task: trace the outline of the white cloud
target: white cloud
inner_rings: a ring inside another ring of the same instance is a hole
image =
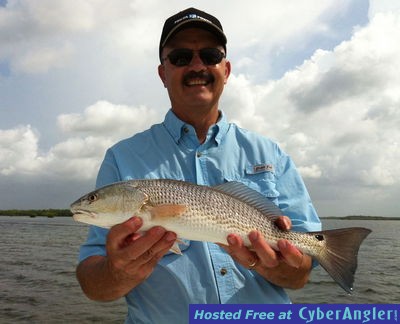
[[[55,67],[65,67],[76,50],[74,46],[79,44],[80,39],[85,35],[92,34],[89,38],[93,39],[97,33],[102,33],[106,28],[113,30],[113,25],[117,25],[131,17],[133,10],[129,2],[121,0],[113,1],[100,0],[96,1],[86,0],[77,1],[61,0],[56,1],[50,0],[9,0],[6,7],[0,7],[0,41],[2,45],[0,49],[0,58],[9,61],[13,72],[32,73],[43,73]]]
[[[283,146],[294,158],[305,178],[319,178],[321,182],[342,186],[347,181],[362,187],[380,186],[385,187],[396,184],[395,179],[400,179],[400,168],[397,162],[400,158],[400,133],[398,127],[400,123],[400,77],[398,73],[400,69],[400,14],[390,13],[378,13],[369,25],[358,30],[349,41],[344,41],[332,51],[317,50],[314,55],[295,70],[289,71],[279,80],[260,85],[254,84],[243,75],[231,78],[227,97],[228,114],[242,125],[279,140]]]
[[[22,126],[13,129],[5,130],[0,130],[0,174],[4,176],[33,176],[39,178],[43,176],[54,178],[62,177],[77,178],[93,178],[97,171],[101,157],[104,153],[104,150],[112,143],[109,141],[101,141],[97,138],[91,137],[83,138],[72,138],[55,145],[48,153],[41,153],[38,148],[39,134],[29,126]]]
[[[398,0],[370,0],[369,3],[369,17],[372,21],[376,14],[380,13],[384,13],[399,12],[400,10],[400,4]]]
[[[32,172],[36,166],[35,161],[37,157],[38,147],[38,133],[28,125],[26,126],[19,126],[13,129],[5,130],[0,130],[0,174],[5,175],[11,175],[15,173],[19,173],[23,174]]]
[[[319,166],[315,164],[311,165],[312,166],[299,167],[299,171],[305,179],[306,178],[320,178],[322,174],[322,172]]]
[[[143,130],[156,121],[161,121],[154,111],[144,106],[136,107],[129,107],[125,105],[115,105],[106,101],[100,101],[86,108],[82,114],[64,114],[59,116],[57,122],[60,128],[63,132],[77,134],[92,134],[99,136],[107,137],[112,139],[119,138],[130,135],[138,131]]]
[[[43,156],[38,158],[40,162],[40,167],[37,171],[40,173],[44,173],[51,177],[59,177],[63,178],[67,177],[71,179],[94,179],[97,173],[102,158],[106,149],[112,144],[113,144],[111,140],[107,140],[103,138],[89,136],[85,138],[70,138],[54,146],[48,153]]]
[[[46,66],[42,65],[38,72],[31,67],[24,70],[22,62],[34,62],[38,53],[55,53],[70,45],[69,52],[77,55],[76,59],[82,58],[77,54],[80,48],[75,48],[82,40],[103,47],[106,55],[119,57],[122,64],[126,63],[134,64],[139,68],[147,61],[156,57],[156,51],[163,20],[167,16],[185,7],[180,0],[171,1],[164,3],[153,1],[132,1],[118,0],[114,1],[100,0],[96,1],[84,0],[76,2],[68,0],[10,0],[5,8],[0,8],[0,40],[2,44],[0,51],[0,57],[10,61],[13,72],[35,73],[49,70],[54,67],[60,67],[53,60],[49,59]],[[247,61],[240,62],[237,67],[243,74],[246,70],[250,76],[259,70],[260,62],[264,62],[262,71],[267,74],[271,68],[271,57],[278,54],[283,47],[286,51],[299,46],[313,35],[324,34],[327,38],[332,32],[327,22],[334,15],[346,10],[350,2],[343,0],[316,1],[311,4],[308,0],[301,0],[283,5],[273,0],[254,0],[252,4],[252,10],[243,10],[243,3],[239,1],[230,2],[230,11],[225,10],[225,4],[217,2],[213,3],[200,1],[185,6],[194,5],[219,15],[229,36],[229,44],[236,44],[228,50],[242,57],[248,57]],[[241,23],[238,23],[238,16],[240,21],[251,21],[254,28],[243,28]]]
[[[11,64],[11,68],[16,72],[29,73],[46,73],[51,68],[62,67],[66,66],[71,59],[74,52],[73,48],[68,44],[64,44],[59,48],[51,48],[42,47],[35,49],[30,49],[26,51],[20,55],[16,55],[14,59]]]
[[[307,37],[307,32],[314,34],[326,31],[330,29],[321,18],[322,15],[334,15],[346,9],[350,2],[341,0],[337,1],[315,1],[311,4],[308,0],[301,0],[294,2],[279,3],[273,0],[256,0],[251,3],[252,10],[244,10],[243,3],[239,1],[230,3],[230,14],[226,14],[227,20],[223,22],[226,26],[227,34],[230,35],[231,43],[240,48],[256,48],[260,51],[283,44],[288,44],[287,40],[298,41]],[[251,22],[251,26],[244,28],[241,22]]]
[[[7,176],[27,173],[57,178],[64,177],[79,179],[93,179],[97,173],[102,158],[106,149],[117,141],[141,131],[149,125],[158,121],[155,112],[143,106],[138,108],[121,105],[114,105],[104,100],[86,108],[83,114],[65,114],[59,116],[58,123],[60,131],[66,134],[68,138],[56,144],[47,152],[40,152],[38,147],[39,133],[28,126],[23,126],[7,130],[0,130],[0,173]]]

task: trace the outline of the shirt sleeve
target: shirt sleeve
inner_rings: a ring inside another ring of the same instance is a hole
[[[79,253],[79,262],[80,262],[89,257],[95,255],[105,256],[106,252],[105,247],[108,230],[106,229],[91,225],[89,228],[88,235],[87,239],[85,243],[81,245]],[[115,182],[120,181],[120,178],[117,164],[115,160],[114,155],[110,148],[106,153],[105,157],[102,163],[97,177],[96,184],[96,188],[99,188],[105,185]]]
[[[277,173],[277,181],[276,188],[279,193],[279,206],[285,215],[291,218],[293,230],[305,232],[321,230],[321,223],[310,197],[303,180],[300,175],[292,159],[287,154],[283,153],[280,158],[279,169]]]
[[[99,188],[104,186],[121,180],[120,174],[116,160],[114,155],[112,149],[108,149],[106,153],[105,157],[100,167],[97,177],[96,184],[96,188]]]

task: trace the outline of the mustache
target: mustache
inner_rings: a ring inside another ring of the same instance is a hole
[[[184,76],[183,80],[185,83],[192,79],[201,79],[207,81],[205,82],[210,82],[214,81],[214,76],[211,74],[207,72],[203,71],[195,72],[196,71],[191,71],[184,75]]]

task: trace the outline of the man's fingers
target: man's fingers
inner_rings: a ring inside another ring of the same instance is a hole
[[[155,246],[157,242],[161,240],[164,235],[166,234],[166,230],[159,226],[157,226],[150,229],[146,232],[139,238],[125,248],[126,257],[130,260],[136,260],[140,257],[142,263],[146,263],[150,259],[151,259],[154,254],[159,252],[159,249],[155,250],[156,246]]]
[[[282,230],[290,230],[292,226],[291,219],[287,216],[279,216],[275,222],[276,225]]]
[[[126,271],[133,273],[137,273],[139,277],[143,277],[142,279],[148,278],[154,267],[158,262],[169,250],[172,246],[176,239],[176,234],[172,232],[166,232],[164,236],[153,245],[136,258],[130,261]],[[141,240],[142,238],[138,239]]]
[[[295,268],[300,268],[302,265],[306,256],[293,245],[289,242],[286,240],[279,240],[278,243],[278,247],[280,251],[283,258],[288,265]]]
[[[125,222],[114,226],[110,230],[107,239],[107,254],[121,267],[127,266],[131,262],[135,263],[128,267],[138,267],[157,257],[163,250],[168,251],[176,239],[176,234],[172,232],[168,232],[163,228],[159,226],[156,226],[143,233],[138,233],[143,223],[140,217],[133,217]]]
[[[278,256],[277,254],[272,248],[265,240],[262,236],[258,231],[251,231],[248,236],[253,248],[261,262],[261,264],[268,268],[272,267],[276,267],[279,263]]]
[[[115,225],[110,229],[107,240],[107,243],[111,249],[118,249],[126,245],[126,241],[128,237],[132,237],[132,235],[138,231],[142,225],[142,220],[138,217],[133,217],[128,220],[120,224]]]
[[[163,256],[169,251],[176,239],[176,234],[172,232],[167,232],[161,240],[154,245],[151,249],[147,251],[140,257],[144,262],[141,267],[147,268],[150,270],[154,267]]]
[[[260,263],[259,257],[254,252],[249,250],[244,244],[240,236],[233,234],[229,234],[227,239],[229,246],[220,245],[237,261],[246,268],[251,269],[255,269]]]
[[[253,253],[245,246],[244,245],[242,240],[239,236],[234,234],[230,234],[229,236],[228,234],[227,240],[229,245],[228,246],[224,245],[221,245],[234,259],[245,267],[249,267],[249,265],[253,262],[255,258]]]
[[[139,258],[144,264],[149,262],[153,262],[154,266],[163,255],[168,252],[177,238],[175,233],[171,232],[165,232],[161,239],[157,241],[154,245],[143,253]]]

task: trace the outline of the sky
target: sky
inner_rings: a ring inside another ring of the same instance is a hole
[[[318,213],[322,216],[367,215],[399,216],[400,172],[400,6],[399,0],[299,0],[295,1],[253,0],[246,5],[240,0],[221,1],[145,0],[0,0],[0,209],[68,208],[71,202],[94,188],[95,178],[106,149],[115,143],[163,120],[170,103],[166,92],[157,74],[159,37],[165,19],[176,12],[193,6],[215,15],[221,21],[228,39],[227,58],[232,64],[232,73],[220,102],[220,107],[231,121],[273,139],[292,157],[305,182]]]

